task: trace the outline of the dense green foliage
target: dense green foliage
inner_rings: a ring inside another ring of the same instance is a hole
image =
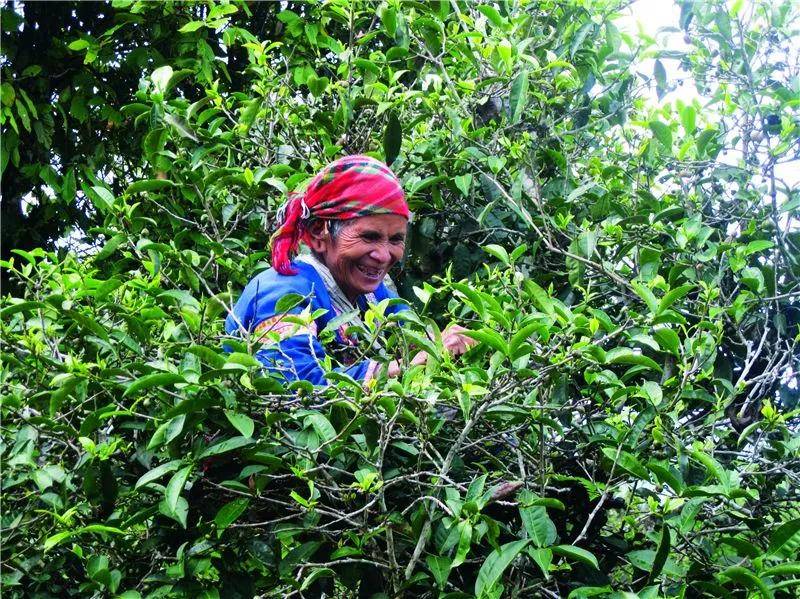
[[[2,154],[4,295],[2,299],[2,590],[6,597],[120,596],[125,597],[568,597],[791,597],[800,585],[800,448],[797,380],[800,279],[799,190],[781,177],[800,151],[800,11],[792,0],[681,3],[685,49],[660,50],[654,40],[622,34],[614,24],[626,3],[616,0],[453,2],[186,3],[116,0],[110,4],[8,3],[2,7]],[[415,300],[416,314],[392,326],[379,305],[363,319],[365,353],[377,339],[387,361],[422,347],[439,358],[364,387],[340,375],[329,388],[282,384],[263,374],[249,346],[223,334],[222,319],[249,276],[269,266],[267,247],[276,209],[320,167],[341,154],[367,152],[393,163],[415,212],[407,258],[395,276],[403,295]],[[438,332],[451,321],[467,326],[480,344],[457,360],[443,353]],[[703,100],[675,101],[676,73],[698,88]]]

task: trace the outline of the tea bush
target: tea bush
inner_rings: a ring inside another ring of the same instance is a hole
[[[218,597],[793,597],[800,582],[800,440],[798,436],[798,190],[787,169],[798,156],[798,8],[794,2],[680,2],[685,49],[662,49],[652,38],[629,36],[615,25],[627,3],[615,0],[511,2],[152,3],[118,0],[104,5],[15,3],[3,5],[2,124],[4,294],[2,300],[2,587],[5,597]],[[269,266],[268,241],[277,207],[318,169],[338,155],[365,151],[389,162],[402,179],[414,212],[407,258],[393,276],[415,312],[385,317],[386,303],[371,308],[360,325],[363,351],[387,362],[424,348],[434,359],[365,386],[332,372],[329,387],[282,383],[263,372],[247,343],[224,336],[222,320],[249,276]],[[455,360],[442,351],[440,331],[452,321],[467,326],[478,345]],[[677,74],[696,84],[703,100],[673,100]]]

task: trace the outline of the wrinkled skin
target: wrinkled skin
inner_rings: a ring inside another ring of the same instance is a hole
[[[320,221],[311,224],[309,246],[322,260],[331,272],[338,285],[353,304],[359,295],[372,292],[379,286],[388,272],[404,255],[408,220],[398,215],[371,215],[348,221],[335,238],[331,236],[327,223]],[[473,339],[461,333],[466,329],[457,325],[451,325],[442,334],[443,348],[452,355],[459,355],[465,352],[477,342]],[[393,362],[389,364],[388,376],[397,376],[400,371],[399,363]],[[428,355],[420,351],[412,360],[412,364],[426,363]]]
[[[334,240],[331,236],[325,222],[315,223],[311,230],[310,246],[321,258],[331,272],[338,285],[353,303],[359,295],[375,291],[391,268],[402,258],[405,250],[407,219],[402,216],[390,214],[361,217],[348,222]]]

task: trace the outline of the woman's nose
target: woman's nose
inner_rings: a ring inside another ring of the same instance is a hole
[[[384,263],[391,261],[391,255],[388,249],[385,244],[376,244],[372,249],[370,253],[370,257],[374,260]]]

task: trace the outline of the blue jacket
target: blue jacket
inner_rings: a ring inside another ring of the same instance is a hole
[[[242,334],[241,325],[246,333],[252,335],[264,329],[269,330],[283,313],[276,310],[276,305],[280,299],[288,294],[297,294],[306,298],[287,313],[298,314],[309,306],[312,313],[320,308],[326,311],[314,321],[316,330],[299,327],[291,336],[283,334],[280,343],[265,343],[257,352],[255,357],[271,371],[289,381],[306,380],[316,385],[328,384],[319,362],[325,359],[326,352],[316,335],[317,331],[322,331],[331,320],[337,316],[324,282],[312,265],[302,262],[293,262],[292,266],[299,272],[295,275],[282,275],[270,268],[255,276],[246,286],[225,323],[226,332],[231,335]],[[357,380],[363,380],[372,364],[369,359],[354,364],[333,369],[347,374]],[[374,293],[376,301],[398,297],[382,282]],[[349,345],[340,328],[335,335],[335,344],[343,348]],[[406,304],[387,307],[386,314],[396,313],[409,308]],[[368,307],[364,295],[357,299],[358,308],[363,312]]]

